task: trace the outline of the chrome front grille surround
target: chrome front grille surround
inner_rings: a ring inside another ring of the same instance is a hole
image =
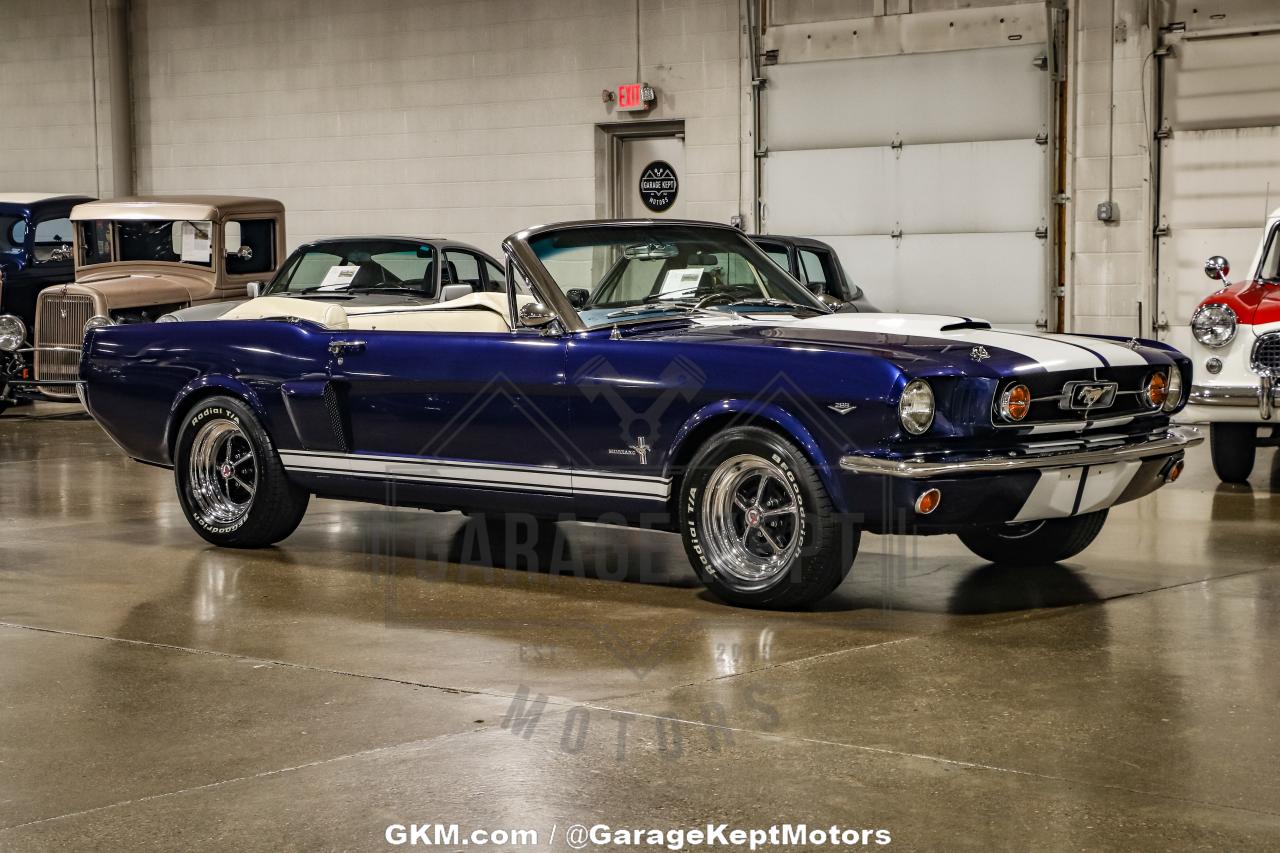
[[[35,334],[35,371],[37,381],[61,381],[78,379],[85,324],[94,314],[94,302],[92,297],[84,295],[46,293],[39,301]],[[58,389],[57,394],[74,398],[74,391]]]
[[[1254,343],[1251,355],[1251,368],[1257,373],[1275,376],[1280,374],[1280,333],[1273,332],[1259,336]]]

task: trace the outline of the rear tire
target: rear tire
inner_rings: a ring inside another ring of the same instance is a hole
[[[1210,445],[1213,468],[1221,480],[1228,483],[1243,483],[1247,481],[1254,466],[1257,442],[1257,425],[1246,423],[1213,423],[1210,427]]]
[[[264,547],[287,537],[296,529],[305,513],[310,494],[289,481],[272,442],[247,405],[231,397],[218,396],[201,401],[185,415],[175,447],[174,462],[175,482],[183,511],[191,525],[203,539],[221,547],[248,548]]]
[[[685,549],[700,579],[718,598],[738,606],[772,609],[791,609],[807,606],[829,595],[847,576],[857,550],[861,530],[839,517],[816,471],[798,447],[770,430],[754,427],[738,427],[720,432],[698,451],[681,483],[679,514]]]
[[[996,564],[1016,566],[1047,565],[1071,558],[1089,546],[1100,532],[1109,512],[1104,509],[1095,512],[1077,516],[1016,524],[1010,524],[979,528],[959,534],[962,543],[978,556]]]

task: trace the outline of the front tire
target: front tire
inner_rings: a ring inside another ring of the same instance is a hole
[[[1016,524],[1001,525],[979,528],[958,534],[963,544],[977,556],[996,564],[1016,566],[1048,565],[1068,559],[1080,553],[1092,543],[1102,529],[1109,511],[1104,509],[1095,512],[1077,516]]]
[[[1210,444],[1212,463],[1215,471],[1221,480],[1228,483],[1243,483],[1247,481],[1254,467],[1257,443],[1257,425],[1246,423],[1213,423],[1210,427]]]
[[[200,402],[185,415],[175,447],[174,462],[175,481],[182,509],[193,529],[208,542],[223,547],[248,548],[264,547],[285,538],[295,530],[305,513],[310,494],[289,481],[270,438],[247,406],[235,398],[218,396]]]
[[[770,609],[793,609],[811,604],[830,594],[846,578],[857,550],[861,531],[839,517],[815,469],[793,444],[769,430],[756,427],[738,427],[719,433],[698,451],[680,485],[680,524],[686,551],[700,579],[719,598],[734,605]]]

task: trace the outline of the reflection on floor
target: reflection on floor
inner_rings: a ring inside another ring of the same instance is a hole
[[[66,407],[37,406],[0,417],[0,775],[0,849],[364,849],[382,846],[388,823],[457,822],[467,828],[527,827],[546,834],[574,823],[672,827],[724,822],[747,828],[789,823],[887,829],[905,849],[1274,849],[1280,830],[1276,710],[1280,687],[1279,465],[1265,452],[1251,487],[1218,485],[1200,448],[1181,481],[1150,499],[1116,509],[1099,542],[1071,563],[1017,571],[982,564],[951,538],[867,538],[849,581],[813,612],[772,614],[726,608],[699,587],[675,536],[594,525],[530,525],[320,500],[295,535],[276,548],[244,553],[209,548],[191,532],[172,498],[171,474],[125,461],[92,423]]]

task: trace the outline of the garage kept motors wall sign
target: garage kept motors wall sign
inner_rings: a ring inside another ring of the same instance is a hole
[[[670,164],[660,160],[649,163],[641,174],[638,187],[641,200],[648,209],[655,212],[665,212],[671,208],[677,197],[679,186],[678,177]]]

